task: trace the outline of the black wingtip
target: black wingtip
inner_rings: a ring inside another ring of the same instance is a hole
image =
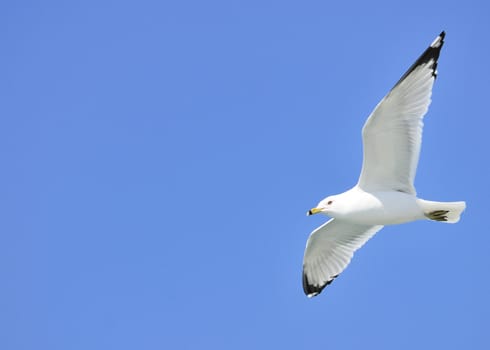
[[[303,289],[308,298],[311,298],[321,293],[325,287],[332,283],[337,276],[338,278],[338,275],[333,276],[331,280],[328,281],[324,284],[319,286],[311,284],[308,280],[308,278],[304,272],[302,277],[303,282]]]
[[[437,64],[441,49],[444,43],[445,31],[442,31],[431,44],[414,63],[399,80],[395,85],[395,87],[398,85],[420,65],[426,64],[432,60],[433,62],[429,68],[432,69],[432,74],[435,78],[437,75]]]
[[[444,39],[446,34],[445,31],[442,31],[434,40],[432,44],[431,44],[429,48],[438,48],[442,47],[443,43],[444,43]]]

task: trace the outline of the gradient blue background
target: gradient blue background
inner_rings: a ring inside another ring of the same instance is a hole
[[[409,2],[243,1],[15,1],[0,4],[0,123],[0,217],[0,349],[323,349],[490,349],[489,212],[489,112],[490,12],[488,2],[413,1]],[[328,218],[304,216],[306,211],[326,195],[342,192],[356,183],[362,160],[361,127],[371,110],[411,64],[443,29],[448,32],[426,125],[416,185],[420,196],[432,200],[467,200],[468,208],[457,226],[423,221],[384,229],[360,251],[345,272],[317,298],[308,300],[301,289],[301,269],[304,246],[310,232]]]

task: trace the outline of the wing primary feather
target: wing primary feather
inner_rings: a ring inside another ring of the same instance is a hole
[[[399,80],[394,87],[398,86],[405,78],[409,75],[419,66],[428,63],[432,60],[434,60],[431,67],[434,78],[437,76],[437,61],[439,57],[441,49],[444,43],[445,31],[442,31],[440,34],[432,43],[412,65]]]
[[[328,281],[322,285],[314,285],[309,282],[307,275],[303,272],[303,289],[306,295],[310,298],[315,296],[321,293],[325,287],[332,283],[334,279],[338,277],[338,275],[332,276],[332,278]]]
[[[358,225],[333,219],[332,219],[312,232],[307,243],[303,264],[302,284],[305,294],[310,298],[320,294],[325,287],[332,283],[335,278],[348,266],[355,251],[358,249],[378,231],[383,227],[381,226],[374,226]]]

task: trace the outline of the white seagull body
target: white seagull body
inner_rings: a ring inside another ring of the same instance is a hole
[[[417,198],[414,183],[421,145],[423,120],[431,101],[432,87],[436,77],[437,60],[444,42],[445,33],[442,32],[402,77],[387,95],[380,102],[368,118],[362,130],[364,155],[362,171],[357,185],[342,194],[328,197],[321,201],[316,208],[309,210],[308,215],[322,213],[333,218],[313,231],[307,242],[303,265],[303,286],[305,294],[309,297],[317,295],[347,267],[354,253],[385,225],[398,224],[424,219],[453,223],[459,221],[460,215],[466,206],[465,202],[434,202]]]

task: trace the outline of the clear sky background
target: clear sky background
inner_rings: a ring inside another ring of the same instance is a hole
[[[0,159],[2,164],[0,206],[0,348],[5,350],[190,349],[490,349],[489,168],[490,10],[488,2],[407,1],[96,1],[14,1],[0,4]],[[306,211],[327,195],[343,192],[356,183],[362,163],[361,127],[371,110],[442,29],[447,32],[430,109],[425,121],[424,138],[416,185],[421,198],[445,201],[466,200],[468,207],[459,224],[451,225],[424,221],[385,228],[361,249],[345,272],[318,297],[308,300],[301,289],[302,258],[307,236],[328,218],[305,216]]]

